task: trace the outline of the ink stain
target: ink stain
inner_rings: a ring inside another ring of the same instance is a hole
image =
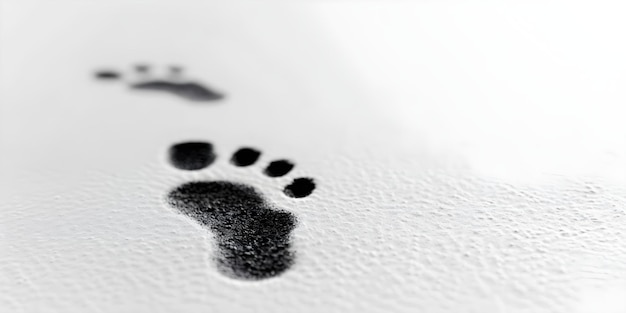
[[[183,68],[179,66],[170,66],[168,73],[165,77],[154,77],[150,73],[150,66],[142,64],[134,67],[135,74],[138,77],[137,81],[127,83],[133,90],[144,91],[155,91],[173,95],[186,100],[194,102],[213,102],[224,98],[223,94],[213,90],[204,84],[183,79]],[[100,70],[95,73],[96,79],[103,80],[116,80],[120,79],[122,75],[118,72],[110,70]]]
[[[216,256],[217,269],[223,274],[232,278],[244,280],[260,280],[277,276],[289,269],[295,263],[295,254],[290,243],[290,235],[296,224],[296,217],[291,213],[273,207],[253,186],[231,181],[220,180],[216,181],[193,181],[178,186],[166,195],[169,205],[209,229],[216,237],[218,252]],[[197,142],[175,144],[169,151],[176,151],[176,156],[170,155],[171,164],[178,168],[187,168],[197,167],[197,148],[179,148],[196,146]],[[244,148],[256,151],[260,155],[260,151],[250,148]],[[314,186],[307,193],[312,194]],[[282,165],[282,159],[271,163],[278,162]],[[260,156],[255,156],[253,164]],[[312,182],[308,177],[302,179]],[[206,153],[206,141],[203,146]],[[300,196],[305,193],[300,191]],[[190,162],[186,165],[180,164]]]

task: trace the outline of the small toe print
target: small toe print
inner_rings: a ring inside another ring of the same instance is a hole
[[[197,170],[205,168],[212,164],[216,157],[213,152],[213,148],[211,144],[206,142],[186,142],[173,145],[169,150],[170,161],[174,167],[184,170]]]
[[[101,70],[103,71],[97,71],[95,75],[96,75],[96,78],[104,80],[114,80],[120,78],[121,76],[118,72],[105,70]]]
[[[149,71],[149,67],[148,65],[140,64],[134,67],[137,72],[143,73],[147,73]]]
[[[290,172],[293,168],[294,164],[287,160],[279,160],[271,162],[265,170],[265,174],[268,176],[273,177],[278,177],[283,176]]]
[[[178,66],[170,66],[170,71],[172,74],[173,75],[178,75],[182,73],[183,69],[182,67]]]
[[[253,164],[257,161],[261,154],[258,150],[251,148],[241,148],[233,154],[231,161],[234,165],[242,167],[249,166]]]
[[[292,183],[285,187],[284,192],[287,196],[294,198],[301,198],[309,196],[315,188],[315,184],[312,178],[298,178],[294,179]]]

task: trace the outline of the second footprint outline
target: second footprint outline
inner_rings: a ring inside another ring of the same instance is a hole
[[[223,94],[212,89],[205,84],[184,78],[183,73],[183,68],[179,66],[169,66],[167,75],[159,77],[152,75],[150,66],[141,64],[135,66],[133,75],[136,77],[134,82],[128,82],[130,88],[134,90],[156,91],[173,95],[186,100],[194,102],[212,102],[220,100],[224,98]],[[121,80],[125,77],[120,71],[107,69],[103,69],[95,72],[95,78],[99,80],[108,81],[116,81]]]

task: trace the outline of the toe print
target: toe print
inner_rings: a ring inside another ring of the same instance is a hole
[[[284,192],[287,195],[294,198],[302,198],[307,196],[311,194],[315,188],[315,185],[312,179],[308,178],[297,178],[289,185],[285,187]]]
[[[202,142],[186,142],[184,143],[176,144],[171,147],[169,153],[171,162],[174,167],[185,170],[196,170],[204,168],[212,164],[216,157],[213,152],[213,148],[210,143]]]
[[[285,160],[278,160],[270,163],[267,167],[264,172],[267,175],[271,177],[278,177],[283,176],[290,172],[293,168],[294,164],[289,161]]]
[[[136,81],[128,83],[131,88],[135,90],[141,90],[158,91],[174,95],[187,100],[197,102],[214,101],[222,99],[224,96],[201,83],[185,80],[182,74],[184,68],[176,66],[170,66],[168,73],[165,77],[153,77],[149,65],[136,65],[134,70],[137,77]],[[100,70],[95,73],[95,78],[101,80],[107,80],[109,81],[120,80],[124,77],[119,71],[105,69],[107,70]]]
[[[240,167],[249,166],[253,164],[257,161],[260,156],[260,152],[252,148],[242,148],[233,154],[235,155],[231,158],[231,162],[235,165]]]
[[[218,251],[216,260],[219,271],[232,278],[247,280],[256,280],[274,277],[288,270],[294,262],[295,254],[291,247],[290,234],[297,224],[294,214],[276,208],[267,201],[258,190],[251,186],[236,182],[219,180],[221,181],[199,181],[189,182],[177,187],[168,194],[167,199],[170,205],[207,228],[216,235]],[[170,162],[174,167],[185,170],[201,169],[211,165],[216,158],[211,144],[206,142],[187,142],[173,145],[169,151]],[[297,178],[283,190],[285,194],[294,198],[302,198],[311,194],[316,187],[311,178]],[[252,148],[242,148],[235,152],[231,159],[231,164],[237,166],[250,166],[259,160],[261,152]],[[283,176],[290,172],[294,166],[292,162],[285,160],[278,160],[269,163],[264,172],[269,177]]]

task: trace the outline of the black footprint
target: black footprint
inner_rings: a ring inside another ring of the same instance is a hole
[[[208,228],[216,235],[218,250],[217,260],[218,268],[223,274],[237,279],[256,280],[277,276],[287,270],[294,262],[294,253],[291,249],[290,234],[296,224],[296,219],[293,214],[275,208],[265,200],[257,190],[251,186],[229,181],[196,181],[180,185],[168,194],[167,199],[169,204]],[[216,158],[211,144],[206,142],[187,142],[174,145],[170,148],[169,157],[172,165],[181,170],[197,170],[208,167]],[[297,178],[282,190],[288,197],[302,198],[311,194],[315,188],[315,182],[309,178]],[[243,167],[252,165],[260,158],[260,151],[250,148],[241,148],[232,156],[231,162],[234,166]],[[293,169],[294,164],[286,160],[271,161],[264,171],[269,177],[277,177],[285,175]]]
[[[137,90],[149,90],[165,92],[193,101],[215,101],[224,98],[222,94],[212,90],[201,83],[182,80],[182,68],[174,66],[170,67],[168,76],[164,78],[155,78],[150,75],[150,68],[145,65],[139,65],[135,67],[135,71],[139,77],[139,81],[135,82],[129,82],[130,87]],[[95,73],[96,78],[102,80],[117,80],[122,78],[121,72],[110,70],[100,70]]]

